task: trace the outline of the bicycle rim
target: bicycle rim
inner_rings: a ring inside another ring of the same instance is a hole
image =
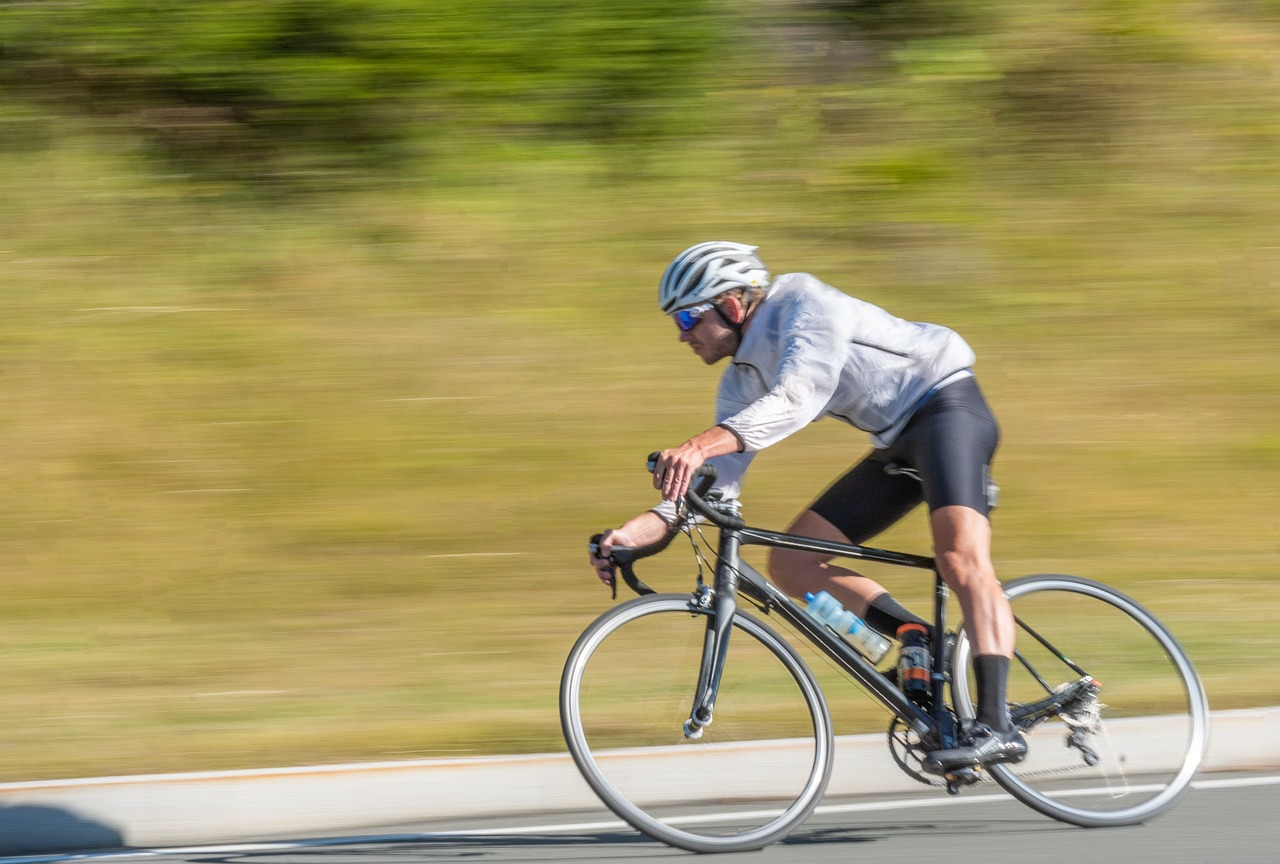
[[[824,699],[809,670],[787,643],[761,622],[743,613],[736,614],[712,722],[697,741],[685,738],[684,723],[689,717],[699,673],[708,613],[691,611],[688,595],[656,595],[633,600],[606,613],[581,636],[567,660],[561,686],[561,720],[568,747],[584,777],[607,806],[635,828],[657,840],[698,853],[753,850],[781,839],[802,821],[819,801],[829,777],[833,742],[830,721]]]
[[[1203,757],[1208,739],[1208,705],[1200,680],[1181,646],[1154,616],[1133,600],[1107,586],[1077,577],[1045,575],[1014,580],[1003,586],[1018,620],[1017,650],[1027,662],[1014,658],[1010,667],[1009,700],[1013,715],[1047,696],[1049,689],[1074,686],[1082,695],[1026,732],[1030,752],[1022,764],[991,766],[992,777],[1016,798],[1047,816],[1086,827],[1136,824],[1158,815],[1186,792]],[[963,719],[973,718],[976,696],[968,670],[971,645],[961,636],[954,655],[953,694],[957,711]],[[1080,690],[1081,670],[1101,685],[1093,695]],[[1057,650],[1047,649],[1033,633]],[[1062,654],[1079,670],[1063,662]]]

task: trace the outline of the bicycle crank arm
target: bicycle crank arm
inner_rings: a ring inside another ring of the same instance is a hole
[[[964,787],[970,786],[982,782],[984,778],[980,770],[975,767],[966,767],[950,772],[945,776],[947,792],[951,795],[958,795]]]

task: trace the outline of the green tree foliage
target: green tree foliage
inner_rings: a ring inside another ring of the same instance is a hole
[[[870,38],[889,40],[904,40],[932,35],[953,35],[978,29],[991,4],[986,0],[813,0],[813,5],[837,25],[851,29]]]
[[[137,122],[169,155],[204,165],[254,166],[254,170],[360,167],[382,162],[407,140],[428,138],[444,126],[500,126],[540,134],[570,134],[598,140],[651,135],[658,110],[698,79],[695,70],[715,47],[713,4],[704,0],[634,0],[623,5],[587,0],[285,0],[185,0],[176,4],[145,0],[88,0],[75,3],[0,3],[0,77],[9,93],[72,101],[75,106]]]
[[[54,100],[143,132],[157,151],[193,170],[248,178],[348,175],[359,183],[405,156],[466,149],[476,140],[538,145],[547,140],[630,145],[610,157],[629,166],[659,139],[702,142],[719,135],[786,161],[810,146],[829,147],[838,163],[923,164],[876,187],[901,189],[900,176],[935,176],[962,163],[960,149],[1093,161],[1126,134],[1136,116],[1155,117],[1160,104],[1178,105],[1182,70],[1246,53],[1242,43],[1227,52],[1202,48],[1201,28],[1242,24],[1268,39],[1280,0],[780,0],[211,0],[0,0],[0,148],[42,147],[39,100]]]

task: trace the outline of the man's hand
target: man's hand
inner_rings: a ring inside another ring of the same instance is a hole
[[[653,474],[653,486],[660,491],[664,500],[675,501],[683,498],[696,472],[708,457],[697,444],[694,438],[676,448],[661,451],[658,455]]]
[[[589,554],[589,558],[598,578],[606,585],[611,583],[613,576],[613,568],[608,559],[614,548],[623,547],[641,547],[650,545],[659,541],[666,535],[667,529],[666,523],[655,513],[646,510],[618,528],[603,532],[598,545],[598,554]]]
[[[696,471],[706,460],[715,456],[738,452],[742,446],[740,440],[725,427],[715,426],[692,438],[676,448],[660,451],[653,474],[653,488],[660,490],[665,501],[675,501],[683,498],[693,479]]]
[[[604,584],[609,585],[613,584],[615,568],[608,559],[614,547],[627,547],[636,545],[628,535],[620,529],[610,529],[602,533],[598,546],[598,555],[589,554],[590,561],[598,577]]]

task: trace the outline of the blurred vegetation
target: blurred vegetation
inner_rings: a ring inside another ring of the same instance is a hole
[[[707,0],[640,0],[620,6],[585,0],[433,0],[285,0],[269,3],[217,0],[159,4],[145,0],[102,0],[84,3],[19,3],[4,11],[4,82],[17,93],[60,103],[115,120],[143,136],[160,154],[201,172],[252,180],[334,180],[349,172],[369,172],[381,164],[402,165],[411,154],[427,150],[442,131],[482,127],[592,140],[632,139],[652,134],[661,106],[679,101],[699,77],[714,35]]]
[[[654,283],[670,256],[694,240],[720,236],[758,243],[776,272],[804,269],[906,317],[952,325],[976,346],[982,382],[1003,424],[996,554],[1002,575],[1064,570],[1113,582],[1154,608],[1190,648],[1218,709],[1280,703],[1280,684],[1256,671],[1278,661],[1280,377],[1275,360],[1280,328],[1280,4],[1266,0],[802,0],[672,2],[304,0],[263,4],[86,0],[78,3],[0,2],[0,661],[6,683],[0,778],[14,779],[560,749],[555,686],[568,645],[608,600],[585,567],[584,538],[653,502],[641,459],[705,426],[718,370],[700,368],[653,307]],[[751,522],[780,527],[867,444],[844,426],[824,422],[760,456],[745,497]],[[850,688],[830,685],[839,731],[880,730],[886,718]],[[689,584],[689,560],[673,550],[645,573],[671,591]],[[922,517],[883,537],[884,544],[927,550]],[[920,579],[878,573],[909,601],[928,601]]]

